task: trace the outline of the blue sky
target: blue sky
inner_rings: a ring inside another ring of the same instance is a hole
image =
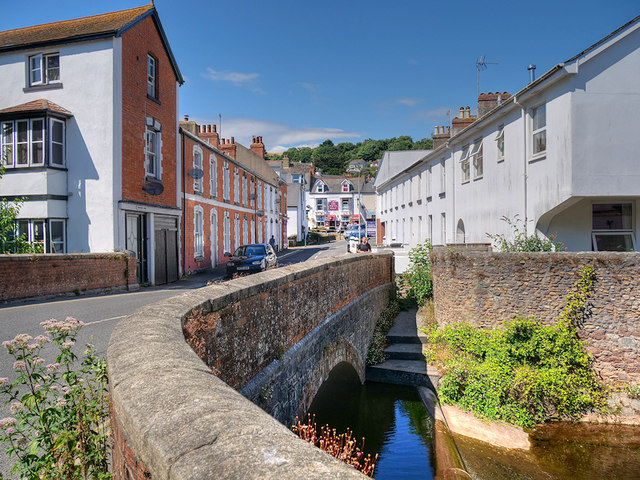
[[[291,146],[315,145],[330,137],[335,143],[409,135],[416,140],[431,136],[434,125],[446,125],[462,105],[477,109],[476,60],[484,54],[486,62],[499,62],[480,73],[480,91],[518,91],[528,83],[528,64],[536,64],[538,77],[554,65],[568,59],[640,14],[640,3],[636,0],[533,1],[401,0],[394,2],[350,0],[326,0],[320,3],[298,0],[194,0],[187,2],[172,0],[156,0],[155,4],[186,83],[180,89],[180,119],[186,114],[200,123],[218,123],[222,114],[222,134],[248,145],[251,135],[262,135],[269,151],[281,151]],[[0,15],[0,31],[144,5],[144,0],[110,0],[106,2],[77,0],[15,2]]]

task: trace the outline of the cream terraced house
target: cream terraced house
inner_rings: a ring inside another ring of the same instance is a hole
[[[412,246],[429,238],[435,244],[488,242],[487,233],[511,235],[511,229],[501,217],[526,219],[526,230],[546,236],[554,234],[571,251],[638,251],[640,229],[640,137],[637,133],[637,113],[640,109],[640,18],[639,16],[577,55],[557,65],[513,95],[492,95],[488,110],[479,106],[479,118],[473,119],[461,109],[461,117],[454,120],[452,130],[436,127],[434,150],[423,152],[387,152],[382,159],[376,182],[379,243],[397,242]],[[478,103],[486,107],[487,94],[481,94]],[[469,120],[460,130],[454,122]]]

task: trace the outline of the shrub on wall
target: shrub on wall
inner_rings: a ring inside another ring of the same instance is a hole
[[[547,237],[542,237],[538,235],[537,231],[531,235],[527,234],[526,223],[520,219],[517,214],[513,219],[504,216],[500,219],[507,223],[512,231],[511,237],[501,234],[486,234],[491,239],[493,244],[502,252],[540,252],[561,251],[565,250],[563,243],[556,240],[557,236],[553,233]]]
[[[577,335],[577,328],[589,313],[589,295],[596,276],[592,268],[584,267],[580,272],[580,277],[567,297],[567,305],[554,325],[542,325],[541,321],[533,317],[519,318],[506,322],[503,328],[485,330],[466,324],[456,324],[432,330],[427,351],[428,358],[437,363],[443,374],[439,393],[443,402],[457,405],[482,417],[504,421],[526,427],[554,418],[575,419],[587,412],[604,408],[606,396],[592,369],[592,360]]]
[[[403,279],[408,285],[408,292],[409,297],[414,298],[419,306],[423,306],[427,300],[433,296],[433,281],[431,268],[430,257],[432,246],[428,239],[423,243],[418,245],[409,252],[410,265],[407,271],[403,275]]]

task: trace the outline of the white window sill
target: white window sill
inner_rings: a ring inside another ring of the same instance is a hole
[[[497,159],[497,163],[502,163],[506,160],[504,159],[506,158],[502,157]]]
[[[48,90],[58,89],[62,89],[64,87],[63,86],[62,82],[57,82],[53,83],[39,85],[28,86],[24,88],[23,87],[23,92],[28,92]]]
[[[462,180],[461,183],[462,185],[470,183],[470,179],[466,179],[468,180]]]
[[[479,180],[481,180],[483,177],[483,175],[479,175],[481,176],[474,177],[474,181]]]
[[[547,158],[546,157],[546,151],[544,151],[531,156],[529,159],[529,162],[533,162]]]

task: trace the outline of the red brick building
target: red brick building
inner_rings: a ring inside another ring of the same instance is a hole
[[[220,139],[215,125],[199,125],[193,121],[180,121],[179,132],[183,174],[181,187],[183,213],[182,222],[181,261],[185,273],[215,266],[228,260],[226,253],[232,253],[240,245],[251,243],[266,243],[273,234],[278,246],[282,245],[283,234],[286,230],[286,217],[281,210],[281,206],[286,204],[286,184],[282,185],[273,169],[264,160],[265,150],[261,137],[254,137],[250,150],[231,139]]]

